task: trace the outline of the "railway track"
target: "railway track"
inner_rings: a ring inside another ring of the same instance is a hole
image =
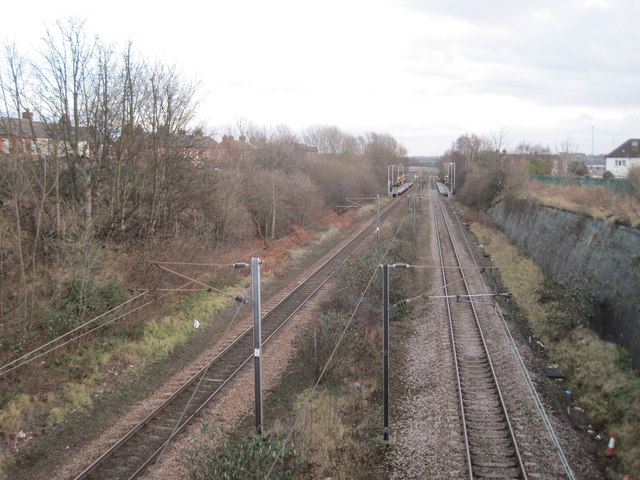
[[[198,414],[253,357],[253,328],[249,327],[188,381],[184,384],[161,405],[153,411],[76,476],[73,480],[90,479],[110,480],[133,479],[139,477],[149,466],[153,464],[169,442],[189,424]],[[372,220],[355,237],[299,284],[287,295],[262,316],[262,329],[263,343],[267,343],[276,333],[318,290],[342,264],[362,246],[376,231],[376,221]],[[401,202],[398,198],[388,205],[380,214],[380,220],[388,218]]]
[[[493,363],[484,336],[474,298],[468,296],[486,293],[476,265],[464,269],[455,232],[456,225],[449,221],[446,209],[440,196],[432,190],[433,210],[437,233],[437,242],[441,265],[461,267],[457,269],[442,269],[442,283],[447,297],[446,302],[458,389],[458,397],[465,448],[467,477],[471,480],[487,478],[528,480],[528,474],[497,378]]]

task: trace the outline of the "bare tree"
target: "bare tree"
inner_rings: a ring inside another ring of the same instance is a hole
[[[320,155],[327,155],[339,157],[345,157],[354,156],[360,153],[360,150],[357,139],[353,136],[343,132],[335,126],[321,126],[317,125],[307,128],[303,134],[303,139],[306,144],[317,148]]]
[[[378,181],[383,184],[386,179],[388,165],[401,163],[405,158],[407,153],[406,148],[390,135],[385,133],[368,132],[360,140],[364,157],[369,161]]]
[[[178,73],[176,69],[157,64],[148,70],[145,82],[141,117],[142,127],[145,133],[145,163],[150,184],[150,206],[146,230],[148,234],[152,234],[160,227],[164,227],[178,213],[184,208],[182,193],[184,186],[183,182],[187,176],[188,163],[184,154],[185,144],[179,133],[185,130],[195,114],[194,97],[198,84],[185,82]]]
[[[2,193],[12,199],[15,222],[16,245],[20,266],[20,275],[22,290],[20,297],[24,306],[24,318],[29,317],[30,308],[33,307],[33,289],[27,287],[26,278],[28,273],[35,276],[42,235],[42,229],[45,212],[46,202],[52,191],[52,186],[55,180],[50,178],[47,156],[42,154],[40,149],[35,148],[37,140],[32,115],[28,108],[28,88],[25,80],[28,76],[28,61],[18,53],[16,45],[6,43],[4,50],[4,60],[3,67],[0,71],[0,89],[2,93],[4,118],[2,127],[12,138],[13,144],[10,151],[3,154]],[[33,232],[30,248],[23,244],[23,231],[25,227],[30,228]],[[24,119],[20,116],[25,110]]]
[[[91,81],[96,78],[94,56],[97,45],[97,39],[88,39],[85,34],[85,22],[71,17],[63,22],[58,20],[56,31],[48,30],[44,39],[43,62],[36,67],[37,93],[42,107],[41,114],[48,116],[51,123],[50,136],[56,144],[55,158],[61,153],[65,159],[69,180],[68,185],[72,199],[81,199],[83,215],[83,228],[86,235],[90,236],[92,232],[92,197],[91,190],[94,162],[92,149],[86,128],[92,95],[94,91]]]

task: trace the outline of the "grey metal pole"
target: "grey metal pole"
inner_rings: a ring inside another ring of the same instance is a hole
[[[417,233],[416,220],[416,216],[417,198],[416,200],[417,195],[414,194],[413,199],[413,240],[414,246],[416,246],[417,240]]]
[[[376,193],[376,238],[378,242],[380,239],[380,195]]]
[[[261,383],[261,347],[262,343],[261,338],[261,305],[260,282],[260,268],[261,260],[258,258],[252,258],[252,290],[253,310],[254,328],[253,332],[254,357],[254,376],[255,398],[255,423],[257,433],[262,437],[262,419],[263,415]]]
[[[389,436],[389,281],[388,264],[382,265],[383,271],[383,439],[388,442]]]

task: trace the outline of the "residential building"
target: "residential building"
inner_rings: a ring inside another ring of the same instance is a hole
[[[606,170],[612,173],[614,177],[621,178],[626,177],[630,168],[636,166],[640,166],[640,139],[637,138],[633,139],[629,139],[605,156]]]
[[[34,121],[32,112],[22,112],[22,118],[0,117],[0,154],[25,154],[32,158],[38,153],[46,155],[51,155],[55,153],[62,155],[69,152],[69,142],[64,140],[70,138],[68,121],[64,117],[57,123],[49,123]],[[79,130],[78,154],[82,155],[90,152],[88,129],[82,126]]]

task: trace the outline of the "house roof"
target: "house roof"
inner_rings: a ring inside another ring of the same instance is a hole
[[[35,121],[31,121],[27,118],[27,114],[23,114],[23,118],[20,119],[8,117],[0,117],[0,135],[27,138],[32,138],[34,134],[36,139],[51,138],[64,138],[64,124],[62,121],[57,123],[51,123]],[[84,141],[89,141],[90,137],[89,129],[86,127],[79,127],[79,140]]]
[[[32,135],[31,125],[29,119],[19,119],[7,117],[0,117],[0,135],[20,137],[31,137]],[[47,138],[51,136],[49,135],[46,123],[33,121],[32,123],[34,132],[36,138]]]
[[[633,139],[629,139],[608,154],[605,158],[640,158],[640,139],[637,138]]]

